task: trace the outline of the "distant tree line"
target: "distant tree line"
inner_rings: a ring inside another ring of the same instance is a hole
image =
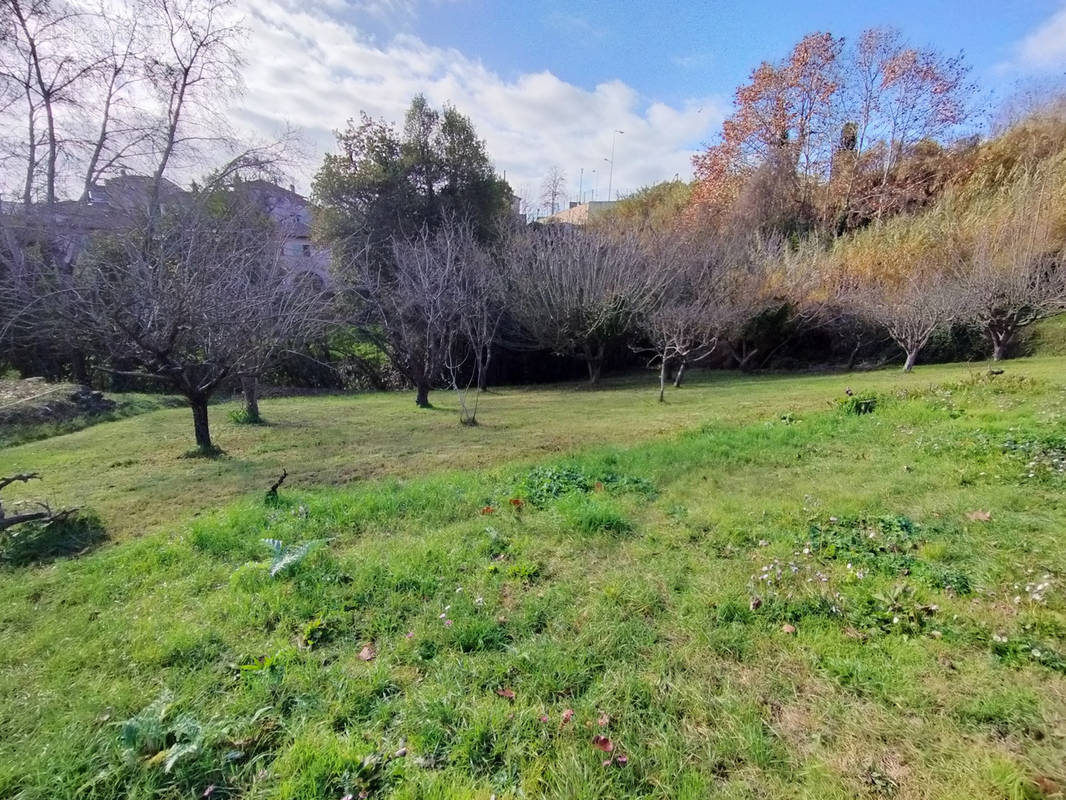
[[[12,99],[0,115],[10,158],[26,176],[19,201],[0,213],[0,334],[6,363],[85,381],[136,380],[182,394],[191,406],[197,450],[215,452],[208,418],[210,398],[226,386],[245,388],[245,421],[257,421],[257,379],[340,387],[359,382],[412,388],[417,406],[429,407],[433,389],[455,392],[464,424],[476,424],[480,394],[494,379],[569,376],[574,365],[596,386],[610,367],[654,367],[660,400],[697,364],[749,369],[884,363],[894,346],[908,371],[939,337],[956,336],[943,355],[1006,357],[1026,325],[1066,308],[1066,272],[1063,268],[1066,119],[1054,110],[1031,114],[988,143],[948,141],[967,119],[970,91],[963,61],[911,48],[893,31],[867,31],[851,49],[828,33],[806,37],[782,63],[761,65],[738,94],[719,141],[697,157],[695,183],[675,181],[634,194],[593,225],[527,225],[468,117],[416,95],[399,127],[363,115],[341,130],[313,180],[314,236],[332,255],[328,285],[289,268],[276,225],[243,191],[244,177],[278,171],[286,151],[279,145],[248,148],[215,127],[218,101],[236,89],[239,32],[227,0],[138,0],[126,21],[55,2],[25,6],[3,2],[3,89]],[[63,200],[128,167],[147,177],[141,201],[89,229],[78,216],[86,205]],[[167,177],[180,165],[203,165],[201,179],[179,200],[166,197]],[[105,98],[104,115],[85,128],[85,114],[71,112],[85,91]],[[77,30],[98,31],[83,49]]]

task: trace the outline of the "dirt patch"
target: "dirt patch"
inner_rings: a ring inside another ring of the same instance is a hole
[[[0,380],[0,425],[27,425],[65,421],[79,416],[102,414],[114,411],[116,403],[99,392],[70,383],[47,383],[42,379],[31,378],[23,380]]]

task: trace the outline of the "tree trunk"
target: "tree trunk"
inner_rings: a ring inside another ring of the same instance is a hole
[[[204,453],[210,453],[214,448],[211,438],[209,428],[207,396],[198,395],[187,398],[193,413],[194,429],[197,449]]]
[[[1012,340],[1014,331],[998,327],[989,330],[989,336],[993,345],[993,360],[998,361],[1005,360],[1008,356],[1008,350]]]
[[[679,366],[673,382],[674,388],[679,388],[682,384],[683,376],[684,376],[687,364],[687,359],[682,359]]]
[[[861,337],[857,337],[855,343],[855,344],[850,353],[846,366],[846,370],[850,372],[854,369],[857,358],[862,346],[863,342]]]
[[[79,349],[76,348],[71,351],[71,362],[72,376],[75,382],[83,386],[90,386],[90,378],[85,353]]]
[[[589,376],[589,384],[593,386],[598,385],[602,371],[602,360],[594,357],[587,360],[587,365]]]
[[[478,372],[477,387],[479,391],[486,391],[488,380],[488,372],[492,357],[492,346],[485,347],[485,353],[483,361],[478,366]]]
[[[431,407],[429,400],[429,395],[430,387],[428,382],[420,380],[416,385],[416,403],[417,407],[425,409]]]
[[[246,420],[251,423],[260,423],[261,419],[258,401],[258,381],[256,375],[246,375],[241,377],[241,385],[244,397],[245,404]]]
[[[598,385],[601,376],[604,359],[605,349],[603,344],[599,344],[594,351],[590,346],[586,345],[584,349],[584,354],[589,375],[589,385],[594,386]]]
[[[906,359],[903,368],[903,372],[911,372],[916,362],[918,354],[918,349],[915,348],[910,350],[906,351]]]
[[[36,151],[37,139],[35,127],[35,109],[30,90],[27,83],[26,92],[28,107],[28,135],[27,144],[28,148],[27,161],[27,168],[23,190],[23,204],[27,210],[32,206],[34,179],[36,173],[37,155]]]
[[[660,368],[659,381],[659,390],[658,399],[660,403],[664,402],[664,396],[668,370],[668,363],[667,358],[663,357]]]

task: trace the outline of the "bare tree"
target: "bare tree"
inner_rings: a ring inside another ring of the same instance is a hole
[[[722,298],[718,288],[725,268],[719,250],[710,242],[687,234],[672,233],[656,237],[647,246],[649,250],[649,268],[660,272],[666,280],[662,297],[641,319],[640,328],[659,367],[659,402],[665,402],[665,390],[671,366],[676,366],[675,387],[680,387],[686,367],[707,357],[716,349],[721,335],[719,305]]]
[[[457,225],[444,225],[434,232],[427,227],[411,238],[395,236],[385,257],[369,243],[362,251],[348,258],[338,274],[354,298],[353,307],[357,309],[355,320],[365,336],[377,345],[397,370],[415,386],[417,407],[430,408],[429,391],[443,375],[458,329],[457,297],[466,238]]]
[[[23,168],[22,209],[0,217],[0,332],[26,350],[59,354],[71,364],[77,380],[87,380],[84,340],[78,330],[58,323],[74,313],[62,305],[71,300],[74,264],[94,229],[125,231],[138,226],[151,241],[153,226],[160,213],[165,176],[178,155],[191,155],[195,143],[210,139],[221,123],[220,105],[237,84],[235,43],[240,31],[232,21],[230,0],[129,0],[120,7],[93,8],[60,0],[4,0],[0,5],[0,124]],[[75,188],[85,201],[96,180],[128,165],[146,168],[152,177],[141,183],[141,201],[104,211],[89,204],[59,203],[63,187]]]
[[[950,272],[939,264],[920,265],[913,273],[894,281],[887,280],[871,281],[855,291],[851,301],[865,317],[882,326],[897,345],[905,352],[903,372],[911,372],[920,352],[937,329],[953,320],[959,312],[959,291]]]
[[[95,58],[96,66],[81,92],[79,129],[85,132],[76,143],[84,153],[81,186],[81,200],[88,200],[93,186],[105,176],[130,166],[136,167],[150,154],[152,136],[155,128],[151,114],[141,108],[146,81],[147,53],[149,46],[140,17],[141,5],[135,0],[125,6],[122,14],[115,7],[97,13],[97,24],[88,32]]]
[[[649,269],[639,238],[633,234],[583,230],[552,226],[518,233],[509,241],[506,260],[509,279],[508,295],[511,313],[523,332],[528,345],[582,358],[587,365],[590,385],[598,384],[608,348],[633,332],[642,318],[659,304],[668,279],[664,271]]]
[[[22,193],[23,204],[27,206],[35,200],[39,174],[43,173],[42,199],[49,207],[56,203],[60,152],[65,140],[60,112],[63,105],[76,103],[82,84],[99,67],[99,55],[91,50],[87,53],[78,46],[79,35],[84,32],[84,21],[91,16],[80,7],[57,0],[3,0],[2,17],[5,26],[0,71],[4,82],[16,87],[24,100],[21,116],[26,132],[22,140],[25,171]]]
[[[1023,176],[1005,195],[973,216],[968,227],[974,234],[969,256],[959,278],[968,315],[983,327],[993,348],[993,359],[997,361],[1007,357],[1010,346],[1021,329],[1040,319],[1066,310],[1066,264],[1063,247],[1055,229],[1053,202],[1054,192],[1044,177]]]
[[[559,210],[561,201],[566,195],[567,186],[565,172],[557,166],[553,165],[545,177],[542,184],[541,199],[550,209],[550,214],[554,214]]]
[[[743,232],[734,232],[733,236],[721,243],[725,266],[718,287],[717,312],[721,343],[731,356],[737,368],[743,371],[751,370],[758,356],[770,355],[765,352],[767,345],[752,333],[752,323],[764,314],[773,312],[793,314],[792,304],[795,298],[792,272],[788,268],[789,260],[786,256],[787,244],[778,236],[765,236]]]
[[[492,253],[478,244],[467,226],[460,231],[460,262],[453,301],[457,317],[456,341],[450,345],[447,369],[460,404],[460,422],[465,425],[476,425],[479,398],[486,385],[488,371],[506,308],[506,287],[504,274]]]
[[[234,93],[240,84],[238,72],[240,58],[236,46],[243,31],[233,18],[233,0],[145,0],[146,22],[152,42],[152,55],[147,64],[147,77],[161,107],[161,117],[157,127],[151,195],[148,204],[149,221],[159,214],[161,186],[173,159],[187,149],[217,138],[221,124],[219,110],[226,98]]]
[[[102,239],[76,264],[73,287],[75,316],[71,321],[97,349],[118,362],[139,366],[135,374],[159,380],[187,399],[193,414],[196,445],[204,454],[214,451],[208,420],[208,403],[213,393],[231,376],[257,374],[284,344],[305,342],[321,329],[325,296],[323,288],[293,273],[281,257],[281,240],[257,208],[217,186],[193,194],[182,207],[158,217],[149,237],[142,225]]]

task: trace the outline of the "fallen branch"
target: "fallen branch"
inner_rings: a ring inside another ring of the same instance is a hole
[[[57,517],[50,517],[50,512],[30,512],[21,514],[17,514],[9,517],[4,516],[0,516],[0,532],[9,528],[27,522],[38,520],[47,520],[50,522]]]
[[[40,480],[40,473],[22,473],[7,477],[0,477],[0,491],[1,491],[8,486],[16,482],[21,482],[25,483],[35,479]]]
[[[66,509],[55,513],[46,503],[35,503],[41,511],[28,511],[7,516],[2,503],[0,503],[0,532],[17,525],[28,522],[43,520],[47,523],[64,520],[78,509]],[[16,482],[26,483],[32,480],[41,480],[40,473],[22,473],[0,478],[0,491]]]
[[[278,490],[286,478],[287,476],[287,470],[283,469],[283,473],[271,487],[266,494],[266,499],[269,501],[277,500],[278,496]]]

